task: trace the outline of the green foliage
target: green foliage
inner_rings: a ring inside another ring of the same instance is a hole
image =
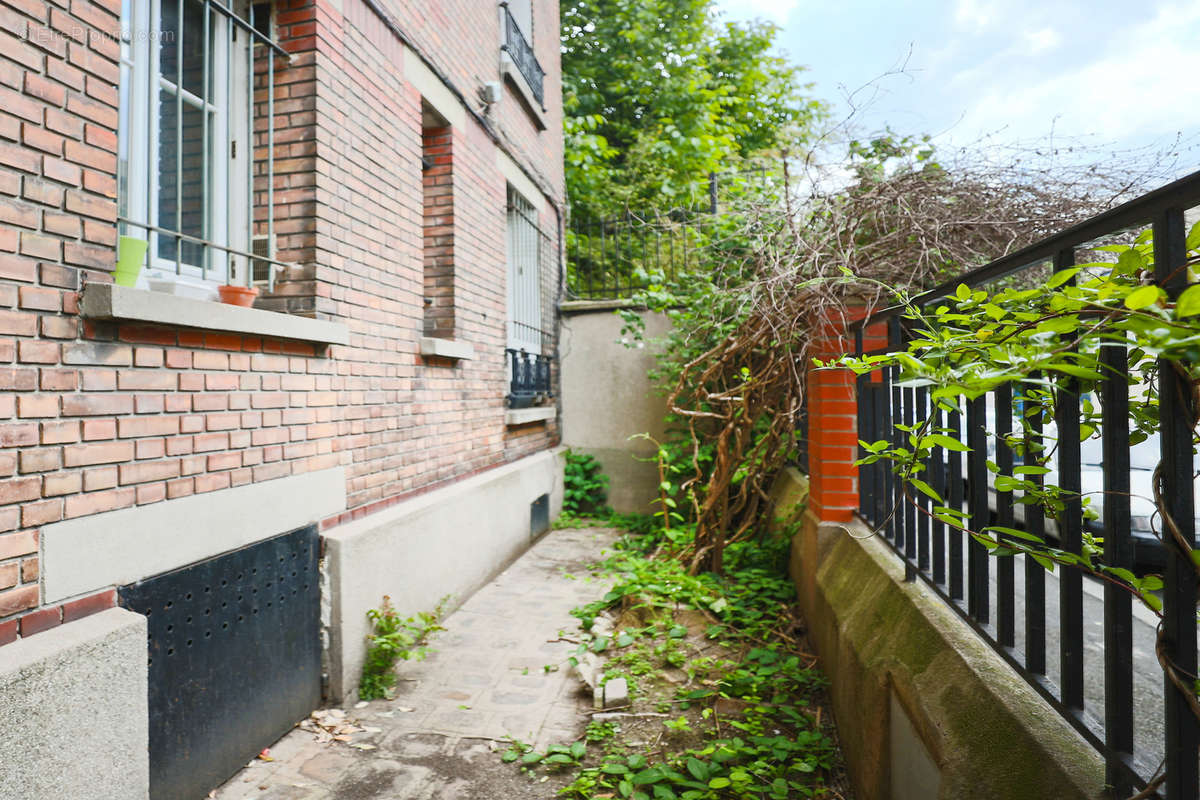
[[[721,23],[710,0],[646,0],[634,4],[611,0],[574,0],[561,6],[567,186],[576,216],[599,217],[650,202],[686,206],[703,196],[708,173],[729,169],[731,163],[778,147],[781,142],[803,135],[822,110],[818,102],[805,96],[798,69],[774,52],[777,29],[769,23]]]
[[[381,608],[368,610],[367,615],[373,626],[374,632],[367,637],[368,649],[364,663],[358,692],[360,699],[367,700],[389,697],[396,681],[396,676],[393,668],[397,660],[422,660],[429,651],[425,644],[431,634],[445,629],[439,625],[445,598],[433,612],[421,612],[417,616],[402,619],[391,605],[389,596],[384,596]]]
[[[613,590],[600,601],[574,611],[587,632],[596,614],[607,608],[646,609],[654,619],[642,628],[624,630],[611,637],[585,638],[576,652],[599,651],[609,653],[605,679],[619,675],[629,679],[634,702],[645,693],[641,688],[670,666],[684,669],[689,681],[649,707],[667,715],[656,744],[624,742],[615,723],[591,723],[583,740],[537,752],[517,742],[501,758],[528,771],[575,770],[574,779],[558,793],[562,796],[585,799],[611,797],[635,800],[742,798],[786,798],[824,796],[823,773],[835,765],[836,750],[807,707],[807,696],[823,686],[823,680],[780,634],[789,617],[779,612],[791,599],[794,588],[778,568],[787,546],[784,535],[759,543],[743,542],[730,546],[728,575],[688,575],[670,554],[646,555],[644,536],[625,538],[602,566],[619,576]],[[720,619],[706,634],[735,659],[718,658],[688,646],[688,629],[673,621],[672,612],[681,609],[701,610]],[[717,700],[734,704],[740,712],[718,711]]]
[[[611,512],[604,504],[607,496],[608,477],[601,472],[601,465],[593,456],[568,450],[566,455],[563,510],[565,514],[575,517],[592,515],[597,516],[605,516]]]
[[[1200,286],[1192,284],[1173,301],[1152,282],[1155,256],[1151,230],[1144,230],[1132,243],[1104,245],[1095,249],[1109,258],[1059,271],[1039,286],[988,290],[960,285],[953,295],[927,309],[908,304],[904,315],[913,322],[914,338],[902,352],[839,361],[862,375],[883,367],[898,367],[902,386],[926,386],[938,409],[962,411],[964,402],[1009,383],[1021,409],[1018,428],[1006,442],[1017,455],[1017,466],[1007,475],[989,461],[995,491],[1013,494],[1018,504],[1040,506],[1047,516],[1061,523],[1067,513],[1089,513],[1088,498],[1074,498],[1042,477],[1050,473],[1056,440],[1047,435],[1038,445],[1034,425],[1054,420],[1058,401],[1078,396],[1082,439],[1098,435],[1101,411],[1096,398],[1106,377],[1114,377],[1129,384],[1130,446],[1145,440],[1159,428],[1159,393],[1164,363],[1191,387],[1200,379]],[[1024,553],[1051,570],[1056,564],[1079,568],[1129,591],[1155,613],[1161,615],[1160,576],[1138,576],[1128,570],[1104,563],[1101,543],[1085,531],[1083,546],[1074,552],[1021,530],[996,526],[970,531],[963,511],[951,507],[922,476],[934,448],[963,452],[969,448],[936,425],[933,414],[913,425],[895,426],[905,435],[898,445],[885,440],[861,443],[868,453],[859,463],[888,462],[915,497],[924,496],[933,501],[932,515],[954,528],[965,531],[997,557]],[[1159,497],[1154,499],[1164,525],[1160,535],[1168,547],[1186,547],[1193,563],[1200,564],[1200,553],[1172,535],[1169,517]],[[1102,349],[1117,344],[1128,349],[1128,368],[1118,373],[1102,361]],[[1189,257],[1194,265],[1200,242],[1199,224],[1188,235]],[[1195,420],[1186,420],[1195,443]]]

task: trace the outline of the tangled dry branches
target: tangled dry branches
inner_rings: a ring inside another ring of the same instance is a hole
[[[852,179],[831,191],[811,174],[793,182],[783,161],[784,186],[809,185],[808,196],[750,200],[728,211],[727,234],[710,244],[703,263],[715,281],[707,308],[693,308],[680,340],[692,344],[693,357],[675,367],[669,399],[671,411],[687,421],[695,470],[688,483],[696,524],[695,545],[689,554],[691,570],[721,570],[725,544],[748,536],[768,506],[767,489],[795,446],[797,416],[805,401],[805,380],[820,322],[844,316],[849,299],[872,307],[890,302],[892,290],[919,290],[1012,251],[1113,205],[1143,186],[1136,174],[1100,174],[1094,169],[1027,169],[1018,161],[1002,166],[964,155],[948,165],[886,162],[856,167]],[[716,443],[712,464],[701,464],[700,449],[704,442]]]

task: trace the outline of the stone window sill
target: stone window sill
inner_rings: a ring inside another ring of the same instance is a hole
[[[512,427],[551,420],[557,416],[557,408],[553,406],[542,406],[518,409],[510,409],[506,411],[506,426]]]
[[[452,340],[433,337],[421,337],[419,344],[419,351],[422,356],[456,360],[468,360],[474,358],[474,349],[472,345],[466,342]]]
[[[347,325],[259,309],[249,308],[103,283],[90,283],[85,286],[80,299],[80,314],[91,319],[126,320],[240,333],[326,344],[349,344],[349,331]]]

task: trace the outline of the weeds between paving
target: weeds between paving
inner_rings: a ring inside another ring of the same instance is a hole
[[[836,741],[836,728],[825,704],[824,681],[807,649],[794,604],[794,588],[784,575],[787,537],[733,544],[726,553],[727,576],[689,575],[672,555],[673,543],[648,521],[620,520],[631,531],[596,569],[616,578],[615,586],[603,599],[572,611],[581,623],[579,633],[559,632],[580,642],[567,665],[547,665],[545,669],[576,668],[585,679],[602,660],[593,680],[602,685],[623,677],[629,684],[629,700],[624,707],[595,712],[582,737],[538,750],[515,738],[500,758],[562,798],[626,798],[630,800],[706,800],[710,798],[849,798],[848,784]]]

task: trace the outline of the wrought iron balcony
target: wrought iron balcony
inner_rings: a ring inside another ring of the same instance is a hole
[[[535,57],[532,47],[525,37],[509,9],[507,3],[501,3],[504,14],[504,43],[501,47],[510,57],[524,78],[539,105],[544,106],[544,71]]]
[[[509,348],[505,350],[510,357],[511,375],[510,392],[508,396],[508,404],[510,408],[524,408],[532,406],[546,399],[553,397],[551,377],[551,360],[550,356],[530,354],[526,351]]]

